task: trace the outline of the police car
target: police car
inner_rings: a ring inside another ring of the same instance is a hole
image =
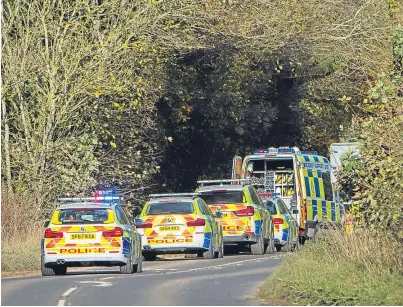
[[[142,238],[144,260],[151,261],[155,261],[158,254],[177,253],[196,253],[205,259],[222,258],[224,254],[222,228],[216,220],[213,214],[205,202],[194,193],[179,194],[151,194],[150,199],[145,205],[141,213],[136,219],[137,228]]]
[[[260,195],[265,205],[272,215],[274,227],[274,231],[275,245],[277,251],[284,249],[287,251],[293,251],[300,246],[299,245],[298,223],[295,217],[299,212],[298,209],[293,209],[293,212],[290,212],[287,207],[283,200],[279,198],[277,193],[262,193],[258,195]]]
[[[93,197],[79,198],[58,198],[62,203],[54,212],[50,221],[45,222],[46,229],[41,244],[41,270],[43,276],[58,275],[65,275],[68,267],[95,266],[119,266],[122,274],[138,273],[142,271],[141,239],[119,203],[119,196],[98,196]]]
[[[221,180],[209,180],[197,181],[201,185],[197,190],[199,197],[203,199],[211,210],[216,213],[218,222],[222,225],[225,245],[233,248],[237,252],[245,248],[251,251],[252,254],[259,255],[266,253],[270,254],[274,253],[274,229],[271,215],[269,211],[265,208],[261,199],[252,185],[247,184],[248,180],[232,180],[225,179]]]

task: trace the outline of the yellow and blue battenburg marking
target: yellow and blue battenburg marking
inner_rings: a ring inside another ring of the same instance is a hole
[[[331,166],[329,163],[328,159],[320,156],[312,155],[297,155],[298,160],[301,164],[303,192],[306,195],[303,195],[306,200],[307,211],[306,220],[314,220],[316,215],[318,220],[324,220],[336,222],[340,222],[343,213],[343,209],[333,201],[326,201],[323,174],[330,174],[331,170]]]

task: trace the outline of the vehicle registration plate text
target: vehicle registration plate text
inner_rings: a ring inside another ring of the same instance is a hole
[[[159,229],[161,231],[178,231],[180,230],[180,226],[160,226]]]
[[[83,240],[96,239],[96,235],[94,234],[71,234],[71,240]]]

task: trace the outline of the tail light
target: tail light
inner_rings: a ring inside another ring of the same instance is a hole
[[[144,224],[140,224],[136,225],[136,228],[151,228],[153,227],[152,223],[142,223]]]
[[[102,234],[103,237],[121,237],[123,236],[123,232],[122,228],[118,227],[116,227],[112,230],[103,231]]]
[[[252,206],[247,206],[247,208],[245,209],[238,210],[234,212],[237,216],[253,216],[254,214],[254,207]]]
[[[189,227],[204,226],[205,224],[205,220],[200,218],[198,218],[195,220],[187,222],[187,226]]]
[[[44,236],[46,238],[63,238],[63,232],[53,231],[52,232],[51,228],[47,228],[45,231]]]
[[[273,224],[278,225],[283,224],[283,219],[281,218],[273,218]]]

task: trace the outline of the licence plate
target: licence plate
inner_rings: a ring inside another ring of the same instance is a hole
[[[96,239],[96,235],[94,234],[72,234],[70,238],[72,240],[83,240]]]
[[[180,230],[180,226],[160,226],[159,229],[161,231],[178,231]]]

